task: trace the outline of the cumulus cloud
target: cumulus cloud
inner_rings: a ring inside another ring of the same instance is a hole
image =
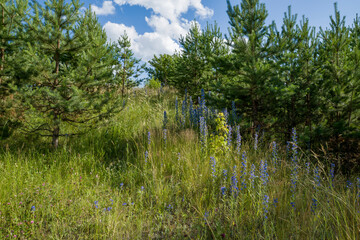
[[[104,1],[102,7],[98,7],[95,5],[93,5],[91,6],[93,11],[98,15],[110,15],[115,13],[115,8],[112,1]]]
[[[110,41],[115,43],[120,37],[120,36],[126,33],[130,39],[131,43],[131,47],[136,57],[141,58],[145,61],[150,60],[154,55],[165,54],[173,54],[175,51],[180,49],[179,45],[169,36],[161,34],[157,32],[147,32],[140,36],[136,31],[134,26],[129,27],[122,24],[107,22],[104,26],[104,28]]]
[[[176,21],[180,16],[182,14],[187,12],[191,7],[195,9],[196,14],[202,18],[212,17],[214,11],[206,7],[201,3],[201,0],[114,0],[119,6],[126,4],[133,5],[137,5],[145,7],[147,9],[152,9],[155,13],[160,15],[172,21]]]
[[[181,35],[185,36],[190,27],[192,22],[186,19],[181,17],[181,15],[187,12],[190,8],[194,9],[196,15],[202,18],[207,18],[213,16],[213,10],[206,7],[201,3],[201,0],[114,0],[114,2],[120,6],[127,4],[131,6],[136,5],[144,7],[153,11],[153,14],[149,17],[145,17],[145,21],[153,30],[153,32],[146,32],[143,34],[139,34],[136,30],[134,26],[126,26],[120,23],[107,22],[104,26],[104,28],[107,33],[108,37],[111,41],[116,41],[125,31],[131,40],[132,48],[136,57],[141,58],[145,61],[150,60],[154,55],[165,54],[171,54],[181,49],[177,42]],[[105,6],[105,0],[103,7]]]

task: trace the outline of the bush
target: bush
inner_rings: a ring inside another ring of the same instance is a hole
[[[157,79],[151,78],[151,80],[150,78],[146,84],[146,88],[147,87],[151,89],[159,89],[161,86],[161,82]]]

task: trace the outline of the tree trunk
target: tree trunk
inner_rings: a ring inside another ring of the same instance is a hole
[[[59,141],[59,137],[60,129],[59,125],[56,125],[53,130],[52,140],[52,144],[55,149],[59,148],[58,147]]]
[[[123,78],[122,81],[122,86],[121,93],[122,99],[124,97],[125,87],[125,78]]]
[[[57,76],[59,72],[60,60],[60,39],[58,39],[57,42],[57,47],[54,58],[55,60],[55,72],[56,76],[53,84],[53,89],[55,89],[57,87],[58,83],[58,76]]]
[[[125,58],[123,58],[123,63],[124,61],[123,68],[122,83],[122,87],[121,92],[122,98],[124,97],[125,89],[126,72],[125,62]]]

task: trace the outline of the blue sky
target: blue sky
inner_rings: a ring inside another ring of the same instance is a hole
[[[106,0],[83,0],[84,7],[91,5],[93,9],[97,14],[100,22],[106,31],[109,38],[114,41],[125,31],[126,31],[132,41],[132,47],[136,56],[146,61],[152,58],[154,54],[168,53],[170,54],[179,49],[177,39],[186,33],[192,21],[196,20],[203,28],[207,22],[212,23],[216,21],[219,25],[223,33],[227,35],[228,21],[228,17],[226,13],[227,5],[225,0]],[[292,7],[292,12],[298,14],[298,21],[304,15],[308,18],[312,26],[325,28],[330,24],[329,16],[334,13],[334,1],[328,0],[261,0],[265,4],[269,14],[267,21],[269,24],[274,20],[280,30],[280,28],[284,14],[290,4]],[[347,24],[351,25],[353,20],[360,8],[360,0],[338,0],[338,8],[343,16],[346,16]],[[240,4],[240,0],[231,0],[232,5]]]

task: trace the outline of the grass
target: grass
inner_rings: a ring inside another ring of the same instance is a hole
[[[204,239],[360,239],[359,187],[357,178],[347,179],[337,172],[332,179],[329,164],[312,160],[304,154],[297,154],[297,165],[293,162],[282,146],[277,153],[277,164],[274,163],[272,143],[261,139],[255,151],[252,138],[242,142],[240,154],[236,151],[236,135],[229,150],[225,154],[216,154],[216,164],[210,161],[210,154],[201,150],[198,131],[194,128],[182,127],[175,120],[175,98],[173,92],[168,91],[159,96],[156,92],[146,96],[140,90],[136,97],[132,95],[125,110],[105,125],[81,137],[69,137],[61,140],[61,147],[56,151],[48,149],[49,139],[23,137],[19,132],[8,143],[3,143],[4,147],[0,154],[0,239]],[[167,140],[164,144],[162,125],[164,111],[168,112]],[[291,179],[296,180],[296,188],[292,187]],[[148,145],[148,132],[152,139]],[[145,160],[146,150],[149,156]],[[246,152],[246,161],[242,156]]]

